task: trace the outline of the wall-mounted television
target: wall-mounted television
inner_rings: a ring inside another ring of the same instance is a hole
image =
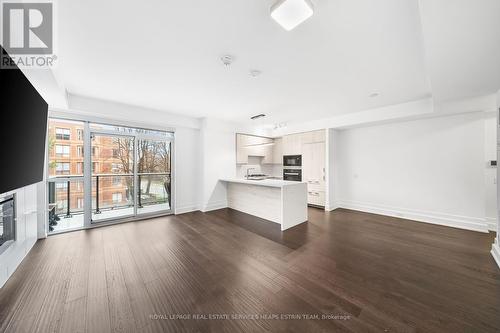
[[[44,171],[48,108],[48,105],[22,72],[16,65],[7,67],[0,65],[0,194],[42,181]],[[0,44],[2,62],[4,57],[10,57]]]

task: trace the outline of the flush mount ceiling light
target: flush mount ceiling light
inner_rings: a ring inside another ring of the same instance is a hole
[[[368,95],[370,96],[368,97],[373,98],[377,97],[381,94],[377,92],[374,92]]]
[[[289,31],[293,29],[300,24],[313,15],[313,6],[310,0],[278,0],[271,8],[271,17],[286,30]]]

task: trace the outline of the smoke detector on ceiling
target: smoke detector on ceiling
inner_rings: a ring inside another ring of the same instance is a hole
[[[220,58],[223,64],[227,67],[229,67],[232,63],[234,60],[232,56],[230,55],[225,55]]]
[[[261,75],[263,73],[259,70],[250,70],[249,75],[254,78],[255,78]]]

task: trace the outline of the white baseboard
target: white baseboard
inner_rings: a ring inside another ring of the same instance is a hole
[[[497,231],[497,220],[496,218],[486,217],[486,221],[487,225],[489,231]]]
[[[332,204],[330,205],[326,205],[325,207],[325,211],[332,211],[338,208],[341,208],[336,204]]]
[[[498,242],[498,238],[497,238],[492,246],[492,248],[491,253],[496,262],[500,269],[500,247]]]
[[[395,207],[389,207],[380,205],[340,200],[336,202],[339,208],[343,208],[360,211],[407,219],[422,222],[441,225],[487,233],[488,231],[488,225],[485,218],[471,217],[432,212],[416,211]]]
[[[222,200],[224,201],[213,202],[209,203],[202,208],[202,212],[207,212],[228,207],[227,202],[227,200]]]
[[[199,210],[199,205],[184,205],[186,206],[176,207],[175,211],[175,215],[177,215],[182,214]]]

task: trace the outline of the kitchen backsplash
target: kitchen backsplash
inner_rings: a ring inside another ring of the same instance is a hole
[[[248,164],[238,164],[236,167],[236,176],[239,178],[244,178],[247,173],[247,169],[254,168],[253,170],[250,170],[250,174],[265,174],[269,176],[278,177],[283,177],[282,172],[283,168],[282,165],[260,164],[262,158],[259,157],[249,156],[248,160]]]

